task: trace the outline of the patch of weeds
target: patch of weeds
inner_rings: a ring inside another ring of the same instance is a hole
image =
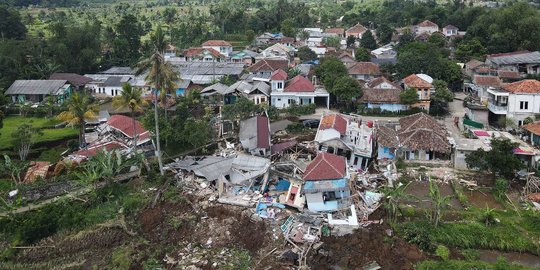
[[[169,187],[165,192],[163,198],[164,196],[164,199],[173,203],[178,203],[182,204],[187,202],[186,198],[182,196],[180,192],[176,188],[172,187]]]
[[[406,169],[407,165],[404,161],[403,158],[397,158],[397,161],[396,159],[395,165],[398,170],[402,170]]]
[[[506,200],[505,195],[508,189],[509,185],[507,180],[503,178],[498,178],[495,180],[494,193],[495,197],[501,202],[504,203]]]
[[[132,261],[131,256],[133,252],[133,248],[131,247],[123,247],[116,249],[113,253],[111,259],[111,268],[109,269],[118,270],[129,269]]]
[[[434,243],[428,227],[431,226],[426,222],[418,222],[414,223],[408,223],[400,225],[400,230],[402,234],[404,239],[408,242],[417,245],[421,249],[427,252],[430,252],[434,250]]]
[[[420,270],[469,270],[474,269],[511,270],[530,270],[535,269],[524,266],[512,264],[504,263],[498,261],[494,264],[481,261],[463,261],[459,260],[437,261],[424,261],[417,264],[417,269]]]
[[[462,206],[466,208],[470,206],[468,199],[464,193],[463,192],[463,188],[455,181],[450,181],[451,185],[452,188],[456,198],[460,202]]]
[[[173,216],[169,221],[170,225],[176,230],[180,228],[184,222],[183,219],[179,218],[180,217],[175,217]]]
[[[154,258],[149,258],[142,264],[143,270],[150,270],[163,269],[163,266],[160,261]]]
[[[251,256],[250,256],[248,251],[246,250],[233,250],[232,253],[232,263],[224,267],[223,269],[232,270],[237,270],[235,269],[242,270],[247,270],[251,268],[251,264],[252,264],[251,260]]]
[[[478,250],[472,249],[465,249],[461,251],[461,255],[468,261],[472,261],[477,260],[480,258],[480,254]]]
[[[450,251],[446,246],[442,245],[438,245],[435,251],[435,254],[439,257],[444,261],[448,261],[448,260],[450,256]]]

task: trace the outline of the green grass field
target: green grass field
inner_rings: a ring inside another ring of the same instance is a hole
[[[44,118],[28,117],[14,116],[12,117],[7,117],[4,120],[4,125],[2,129],[0,129],[0,150],[8,149],[13,147],[14,139],[11,134],[16,131],[17,127],[25,123],[28,123],[37,128],[51,127],[61,122],[55,119]],[[65,138],[77,136],[78,132],[76,128],[67,127],[58,129],[50,128],[46,128],[42,130],[43,135],[38,137],[36,143],[45,142],[55,141],[60,140]]]

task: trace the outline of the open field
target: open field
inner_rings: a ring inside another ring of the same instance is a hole
[[[16,131],[17,127],[25,123],[31,124],[33,127],[42,129],[43,135],[36,140],[36,143],[55,141],[67,138],[72,138],[77,136],[78,130],[75,128],[68,127],[55,129],[53,126],[61,122],[55,119],[30,117],[13,116],[4,118],[4,126],[0,132],[0,149],[7,149],[12,148],[15,139],[12,137],[12,133]]]

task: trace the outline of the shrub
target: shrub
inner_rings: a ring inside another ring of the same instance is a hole
[[[298,133],[302,133],[307,130],[309,130],[310,129],[306,127],[301,123],[291,123],[286,127],[286,131],[289,133],[297,134]]]
[[[313,104],[302,105],[298,105],[295,103],[291,103],[288,108],[284,109],[284,110],[287,114],[299,116],[300,115],[305,115],[314,114],[316,109],[316,104],[312,103]]]
[[[442,245],[438,245],[435,251],[435,254],[439,257],[444,261],[446,261],[449,259],[450,253],[449,249],[446,246]]]
[[[503,178],[497,178],[495,182],[495,196],[499,198],[500,199],[504,199],[506,191],[508,190],[508,187],[509,185],[507,180]]]
[[[379,108],[368,108],[365,106],[360,105],[362,106],[358,106],[357,113],[361,115],[370,116],[390,116],[388,117],[397,116],[405,116],[414,114],[420,112],[425,112],[424,110],[417,108],[412,108],[408,110],[398,111],[397,112],[382,110]]]

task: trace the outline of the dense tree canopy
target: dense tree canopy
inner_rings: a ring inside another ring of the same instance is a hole
[[[316,74],[320,79],[324,85],[329,91],[333,91],[334,84],[337,79],[344,76],[348,76],[347,68],[345,66],[340,60],[335,57],[328,57],[321,59],[320,65],[315,69]]]
[[[7,7],[0,4],[0,39],[24,39],[26,35],[26,28],[22,22],[18,12],[14,10],[8,9]]]
[[[499,176],[505,177],[507,179],[513,179],[517,170],[521,169],[523,165],[519,159],[513,154],[513,149],[519,146],[519,143],[513,142],[506,138],[493,137],[491,140],[491,150],[485,152],[483,149],[479,149],[466,156],[465,160],[468,167],[486,171],[487,170]]]
[[[303,62],[308,61],[312,61],[317,59],[318,57],[316,53],[308,47],[306,46],[304,46],[299,48],[297,54],[301,61]]]

